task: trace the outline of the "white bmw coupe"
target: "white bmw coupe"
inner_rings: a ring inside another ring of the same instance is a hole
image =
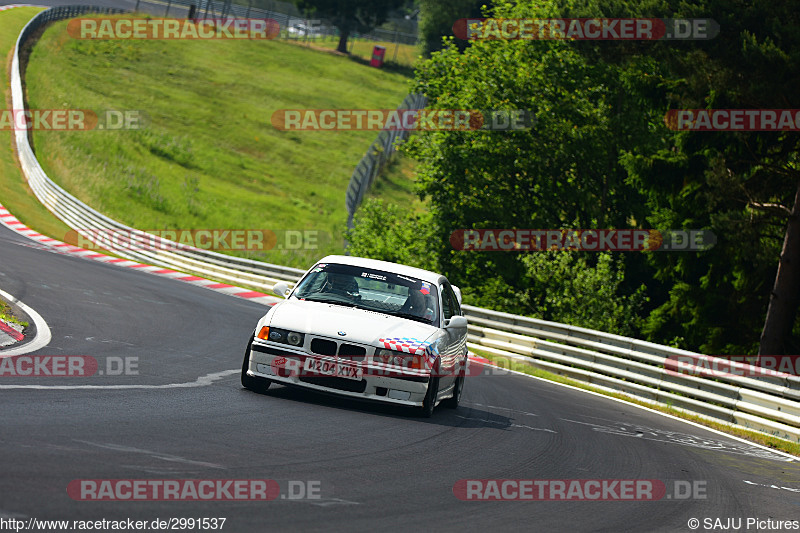
[[[259,321],[247,346],[242,367],[242,386],[255,391],[265,391],[273,382],[364,399],[417,407],[423,416],[430,417],[439,403],[452,408],[457,408],[463,390],[467,361],[467,319],[462,315],[460,291],[441,274],[383,261],[346,256],[327,256],[310,268],[292,290],[283,282],[274,285],[273,292],[287,299],[274,305]]]

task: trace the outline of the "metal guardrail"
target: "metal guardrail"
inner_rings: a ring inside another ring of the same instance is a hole
[[[670,361],[680,358],[705,357],[695,353],[592,330],[464,305],[464,311],[469,320],[469,345],[471,349],[504,356],[611,391],[616,391],[704,416],[762,431],[800,443],[800,377],[778,373],[757,377],[735,375],[704,377],[686,374],[671,368]],[[277,280],[296,281],[305,271],[196,249],[166,251],[114,246],[114,242],[99,240],[99,244],[121,256],[268,290]],[[69,226],[77,230],[91,229],[120,230],[136,235],[137,231],[99,213],[69,194],[47,177],[36,158],[29,143],[26,130],[16,130],[15,138],[22,170],[38,199]],[[47,22],[93,12],[118,12],[90,6],[66,6],[45,10],[29,22],[20,34],[12,60],[11,86],[13,109],[24,109],[24,103],[19,65],[19,49],[31,33]],[[348,202],[363,199],[362,187],[375,176],[365,171],[359,173],[358,186],[348,190]],[[410,105],[424,107],[417,102]],[[92,232],[85,237],[91,240]]]
[[[469,319],[468,345],[471,349],[514,359],[544,370],[615,392],[622,392],[648,401],[670,406],[724,422],[754,429],[800,443],[800,376],[770,371],[761,368],[638,340],[572,326],[483,309],[465,305],[464,310]]]
[[[356,211],[362,202],[365,195],[384,166],[389,161],[396,150],[397,142],[405,141],[411,133],[407,130],[382,130],[369,148],[355,169],[349,183],[346,195],[346,206],[348,213],[347,227],[353,229],[353,218]],[[408,94],[397,110],[412,109],[424,109],[427,103],[427,97],[421,94]]]

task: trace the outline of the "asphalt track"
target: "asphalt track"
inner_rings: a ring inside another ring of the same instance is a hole
[[[176,517],[226,517],[224,531],[313,530],[388,530],[689,531],[688,520],[721,519],[747,519],[800,520],[800,462],[692,425],[608,399],[507,372],[473,377],[466,384],[462,406],[455,411],[439,408],[431,419],[417,418],[404,409],[360,403],[277,386],[260,395],[241,388],[238,373],[247,339],[264,306],[146,273],[51,252],[0,226],[0,287],[40,313],[49,325],[53,340],[35,355],[82,355],[94,357],[101,366],[124,357],[137,363],[137,374],[76,377],[0,377],[0,519],[149,520]],[[464,479],[643,479],[663,481],[671,493],[676,481],[699,484],[706,496],[654,501],[462,501],[453,494],[454,484]],[[319,489],[318,499],[277,498],[272,501],[76,501],[66,492],[69,482],[82,479],[272,479],[287,497],[290,483],[313,482]]]

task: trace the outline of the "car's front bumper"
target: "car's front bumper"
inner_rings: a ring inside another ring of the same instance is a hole
[[[357,362],[334,357],[311,354],[285,346],[277,347],[273,344],[262,343],[257,338],[252,344],[249,356],[248,375],[264,378],[276,382],[352,397],[409,406],[422,406],[430,379],[430,372],[387,365],[370,361],[371,356]],[[360,379],[321,375],[304,369],[307,357],[331,364],[340,363],[361,369]]]

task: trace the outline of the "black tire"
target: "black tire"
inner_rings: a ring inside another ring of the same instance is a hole
[[[251,336],[251,338],[247,345],[242,366],[241,383],[244,388],[257,392],[265,392],[270,386],[272,382],[264,378],[246,375],[249,368],[249,358],[251,347],[255,336]]]
[[[464,375],[459,375],[456,379],[454,385],[453,397],[446,399],[442,401],[442,405],[450,409],[454,409],[458,408],[461,397],[463,391],[464,381]]]
[[[430,379],[425,397],[423,401],[423,405],[420,411],[420,417],[429,418],[432,416],[436,403],[439,387],[439,377],[432,375]]]
[[[459,370],[459,374],[454,383],[453,397],[447,399],[442,401],[442,405],[451,409],[456,409],[459,405],[462,394],[465,381],[465,377],[467,361],[466,356],[462,368]]]

